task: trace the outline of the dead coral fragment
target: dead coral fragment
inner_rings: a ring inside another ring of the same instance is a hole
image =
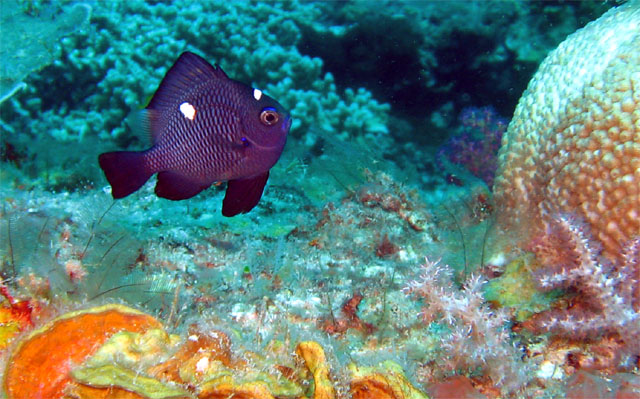
[[[239,367],[242,363],[233,360],[230,347],[231,343],[227,335],[223,333],[215,331],[208,333],[203,333],[197,330],[192,326],[189,331],[189,335],[184,343],[172,357],[164,362],[151,367],[147,370],[150,375],[160,379],[169,380],[181,383],[191,384],[195,384],[204,378],[208,365],[217,362],[229,368]],[[207,367],[203,367],[206,362]]]
[[[3,385],[8,399],[19,399],[31,397],[48,398],[58,398],[62,396],[64,388],[71,380],[70,372],[73,365],[81,363],[98,349],[112,335],[123,330],[138,332],[161,327],[160,323],[152,317],[134,309],[119,305],[107,305],[69,313],[51,321],[22,339],[11,355],[5,374]]]
[[[342,316],[338,318],[332,317],[329,319],[323,321],[320,325],[321,329],[329,334],[343,334],[349,329],[354,329],[370,335],[375,330],[375,326],[369,323],[362,321],[357,314],[358,307],[363,299],[364,298],[362,294],[355,292],[353,296],[344,303],[342,307]]]
[[[414,203],[416,199],[406,193],[401,185],[393,181],[392,177],[384,173],[373,175],[370,171],[365,171],[370,182],[362,187],[357,194],[357,199],[365,206],[370,208],[379,207],[388,212],[397,214],[401,219],[405,220],[412,229],[418,232],[423,232],[426,228],[427,222],[425,214],[416,211],[416,207]]]

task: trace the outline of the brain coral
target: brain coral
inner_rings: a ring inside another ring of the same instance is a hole
[[[588,224],[594,237],[602,243],[604,255],[613,260],[619,257],[620,248],[627,241],[640,234],[640,1],[634,1],[609,11],[600,18],[570,36],[543,61],[520,100],[503,141],[499,156],[499,167],[494,187],[496,202],[500,210],[498,222],[499,227],[525,240],[540,232],[552,215],[565,212],[577,214]]]

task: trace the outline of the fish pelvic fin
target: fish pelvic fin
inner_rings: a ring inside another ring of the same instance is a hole
[[[223,216],[230,217],[234,216],[240,213],[247,213],[257,205],[262,195],[270,172],[268,171],[260,175],[245,179],[230,180],[227,185],[227,189],[223,203],[222,212]]]
[[[100,154],[99,159],[99,164],[112,188],[112,195],[114,199],[126,197],[136,191],[149,180],[153,173],[145,166],[144,153],[140,152],[135,152],[119,151],[117,152],[111,152]]]

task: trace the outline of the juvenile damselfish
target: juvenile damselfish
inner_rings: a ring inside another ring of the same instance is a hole
[[[184,52],[166,74],[147,107],[138,114],[136,125],[150,134],[153,144],[151,148],[138,152],[121,151],[104,153],[99,156],[99,164],[111,186],[113,199],[123,198],[138,190],[154,173],[158,173],[155,191],[157,196],[173,200],[181,200],[193,197],[215,182],[228,181],[222,209],[223,216],[232,216],[250,211],[260,200],[271,169],[282,153],[291,124],[290,116],[277,101],[257,90],[228,77],[219,66],[213,66],[195,53]]]

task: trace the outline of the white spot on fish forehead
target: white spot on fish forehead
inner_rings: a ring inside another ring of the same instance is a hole
[[[254,89],[253,94],[255,100],[259,101],[261,99],[262,95],[263,94],[261,90],[257,89]]]
[[[186,102],[183,102],[179,107],[180,110],[186,119],[193,120],[194,118],[196,113],[196,109],[190,103]]]

